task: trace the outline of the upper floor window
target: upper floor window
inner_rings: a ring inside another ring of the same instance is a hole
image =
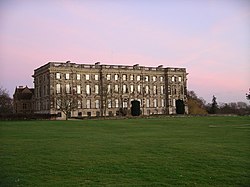
[[[90,85],[86,85],[86,94],[89,95],[90,93]]]
[[[175,80],[175,77],[174,76],[171,78],[172,82],[176,81]]]
[[[123,93],[127,93],[127,85],[124,84],[123,87]]]
[[[69,73],[66,73],[65,75],[65,79],[68,80],[69,80],[69,76],[70,78]]]
[[[66,93],[70,93],[70,85],[68,84],[66,84]]]
[[[115,85],[114,91],[117,92],[119,91],[119,89],[118,85]]]
[[[95,80],[99,80],[99,77],[97,73],[95,76]]]
[[[62,85],[58,84],[56,86],[56,93],[60,93],[61,91],[61,86]]]
[[[141,86],[139,85],[138,84],[137,89],[138,93],[141,93]]]
[[[123,80],[126,81],[127,79],[127,75],[124,74],[123,76]]]
[[[130,85],[130,92],[133,93],[134,93],[134,85]]]
[[[110,93],[111,91],[111,85],[109,85],[111,84],[107,85],[107,93]]]
[[[115,74],[115,78],[114,76],[116,82],[118,79],[118,74]]]
[[[140,81],[140,75],[137,76],[137,81]]]
[[[99,86],[97,85],[95,85],[95,94],[99,94]]]
[[[156,81],[156,76],[153,76],[153,81]]]
[[[146,86],[145,89],[145,93],[148,94],[149,94],[149,86]]]
[[[81,94],[81,86],[79,85],[77,85],[77,94]]]
[[[86,74],[86,80],[90,80],[90,75],[88,74]]]
[[[149,76],[145,76],[145,81],[149,81]]]
[[[163,76],[161,76],[160,79],[161,82],[163,82]]]
[[[160,88],[161,90],[161,94],[164,94],[164,86],[162,84]]]
[[[111,75],[109,74],[107,74],[107,80],[111,80]]]
[[[80,76],[81,78],[80,74],[77,74],[77,80],[80,80]]]
[[[179,82],[183,81],[182,80],[182,77],[180,77],[182,76],[178,77]]]
[[[61,78],[60,73],[56,73],[56,79],[60,79]]]
[[[130,80],[133,81],[134,80],[134,76],[132,75],[130,75]]]
[[[153,86],[153,94],[157,94],[157,87],[155,86]]]

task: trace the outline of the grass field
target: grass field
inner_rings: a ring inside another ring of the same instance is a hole
[[[238,186],[245,187],[250,186],[250,117],[170,117],[168,118],[136,119],[118,120],[94,120],[72,121],[0,121],[0,141],[1,145],[0,154],[1,171],[0,176],[0,186],[203,186]]]

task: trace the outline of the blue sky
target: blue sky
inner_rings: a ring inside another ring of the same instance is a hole
[[[0,72],[0,85],[8,89],[11,95],[17,85],[24,85],[33,86],[32,71],[50,61],[65,61],[69,60],[79,63],[94,63],[98,61],[104,64],[124,64],[129,65],[138,64],[148,66],[157,66],[161,64],[165,67],[186,67],[188,72],[188,89],[193,90],[201,97],[210,102],[213,94],[217,96],[219,102],[246,101],[245,94],[250,86],[250,1],[244,0],[206,0],[202,1],[194,0],[185,1],[181,0],[174,1],[166,0],[146,1],[140,0],[136,1],[92,0],[73,1],[65,0],[58,1],[4,0],[0,2]],[[15,73],[10,76],[10,72]]]

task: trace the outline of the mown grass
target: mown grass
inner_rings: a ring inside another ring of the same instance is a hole
[[[0,121],[0,141],[1,145],[0,152],[1,169],[0,176],[0,186],[250,186],[250,117],[182,117],[172,118],[137,119],[117,120],[94,120],[72,121]]]

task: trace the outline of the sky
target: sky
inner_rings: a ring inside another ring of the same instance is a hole
[[[145,66],[183,67],[187,69],[188,75],[188,90],[193,90],[200,97],[211,103],[213,94],[217,97],[217,102],[236,102],[240,101],[247,102],[246,95],[250,86],[250,1],[245,0],[136,0],[40,0],[0,0],[0,86],[7,89],[11,97],[16,87],[21,85],[33,87],[33,74],[35,69],[50,61],[71,62],[91,64],[98,62],[102,64],[114,64],[131,65],[138,64]]]

